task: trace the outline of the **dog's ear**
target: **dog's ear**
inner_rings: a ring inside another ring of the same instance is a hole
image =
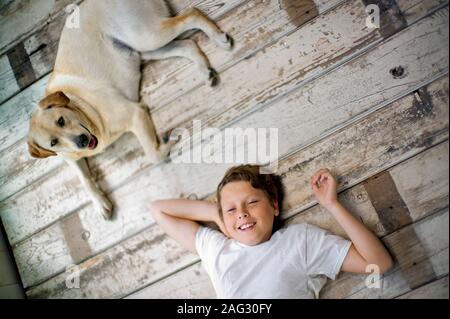
[[[28,149],[31,156],[35,158],[46,158],[51,156],[55,156],[58,155],[54,152],[49,150],[47,150],[41,147],[33,141],[28,141]]]
[[[58,91],[48,96],[47,96],[39,102],[39,107],[42,109],[47,109],[56,106],[65,106],[69,104],[70,100],[62,91]]]

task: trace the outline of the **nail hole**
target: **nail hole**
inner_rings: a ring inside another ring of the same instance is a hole
[[[84,231],[81,236],[83,240],[87,241],[90,237],[90,232],[88,231]]]
[[[402,66],[398,66],[396,67],[395,67],[390,70],[390,74],[395,78],[398,78],[404,75],[404,68]]]

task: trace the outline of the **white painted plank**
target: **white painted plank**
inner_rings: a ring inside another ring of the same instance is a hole
[[[210,279],[205,271],[202,267],[200,262],[195,264],[158,282],[158,283],[129,296],[125,299],[192,299],[196,298],[205,299],[215,298],[216,296],[215,292]]]
[[[448,275],[440,279],[434,281],[426,285],[416,289],[402,296],[398,297],[398,299],[449,299],[449,279]]]
[[[448,5],[448,0],[397,0],[398,6],[406,20],[409,25],[419,20],[423,17],[432,12],[438,8],[443,6]]]
[[[308,105],[315,108],[325,101],[333,100],[335,109],[351,103],[367,104],[373,95],[381,99],[388,93],[391,96],[403,95],[418,85],[413,79],[418,77],[424,79],[448,70],[448,31],[445,27],[448,21],[448,10],[445,9],[394,36],[375,49],[370,51],[360,58],[339,68],[333,75],[333,84],[327,76],[305,86],[302,92],[302,98],[296,105]],[[152,117],[160,134],[177,127],[190,127],[192,118],[205,121],[208,125],[220,127],[236,116],[236,111],[241,115],[255,110],[256,106],[264,105],[279,97],[281,93],[297,88],[305,80],[302,75],[305,70],[292,67],[311,57],[298,58],[299,52],[303,52],[300,44],[309,39],[302,34],[293,33],[266,49],[266,53],[249,60],[242,61],[239,65],[222,73],[223,84],[222,90],[213,92],[207,87],[202,87],[195,91],[184,96],[160,110],[153,112]],[[400,64],[406,70],[403,78],[393,78],[389,71]],[[320,47],[324,40],[320,36],[312,34],[312,42],[315,47]],[[353,99],[354,92],[361,90],[367,92],[366,99],[362,98],[358,100]],[[356,66],[360,69],[349,77],[348,69],[352,69]],[[430,48],[436,48],[425,58],[420,58]],[[318,26],[308,24],[303,29],[310,27],[316,31]],[[428,58],[437,59],[430,65],[426,62]],[[291,57],[296,63],[292,66],[288,64]],[[375,75],[365,81],[367,73]],[[330,87],[326,91],[322,87],[325,83]],[[278,77],[274,74],[280,74],[284,70],[284,74]],[[322,63],[330,62],[326,58]],[[206,102],[204,96],[209,96]]]
[[[55,157],[38,160],[33,159],[29,154],[26,140],[20,140],[2,152],[0,163],[0,201],[7,198],[18,191],[25,188],[60,167],[65,165],[64,161],[60,158]],[[34,172],[31,174],[27,174],[27,172]]]
[[[0,77],[1,81],[0,88],[0,101],[2,102],[16,93],[20,91],[20,87],[18,85],[16,81],[9,62],[8,57],[4,55],[0,57]]]
[[[323,2],[317,5],[312,0],[301,0],[296,3],[287,1],[270,0],[266,1],[251,1],[237,8],[218,22],[219,27],[230,34],[234,38],[235,45],[232,51],[226,52],[216,46],[214,42],[209,39],[203,34],[199,33],[193,38],[208,58],[212,65],[220,74],[240,60],[249,58],[255,53],[285,35],[297,29],[306,22],[316,17],[320,11],[327,11],[343,1],[337,0]],[[177,59],[153,61],[144,68],[141,94],[151,111],[158,109],[193,89],[205,85],[202,76],[198,69],[186,59]],[[351,6],[351,2],[347,0],[348,6]],[[221,85],[216,89],[220,89]]]
[[[29,120],[37,105],[42,98],[49,78],[49,76],[46,76],[29,88],[1,105],[0,110],[0,151],[4,150],[18,141],[24,138],[28,132]]]
[[[32,32],[44,26],[46,21],[47,21],[56,15],[68,5],[74,2],[74,0],[42,0],[38,1],[28,0],[22,1],[12,1],[2,8],[2,14],[0,17],[0,52],[2,55],[5,51],[16,43],[19,42]]]
[[[448,207],[446,212],[439,213],[414,224],[412,233],[419,238],[413,238],[409,244],[403,236],[395,234],[392,237],[385,240],[386,244],[390,247],[397,245],[408,251],[408,255],[404,265],[399,269],[388,274],[383,280],[382,289],[377,289],[365,288],[349,296],[351,298],[361,299],[374,298],[393,298],[411,290],[409,286],[408,277],[404,272],[416,272],[415,277],[424,276],[426,281],[428,274],[420,267],[426,267],[425,263],[431,264],[433,274],[439,277],[448,273],[449,269],[448,248],[449,243],[448,222]],[[414,254],[414,248],[410,246],[418,240],[421,246],[419,250],[425,254],[423,255]],[[358,286],[353,286],[354,289]]]

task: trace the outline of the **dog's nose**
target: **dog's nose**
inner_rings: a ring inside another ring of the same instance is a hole
[[[89,138],[84,134],[82,134],[76,138],[76,144],[78,148],[85,148],[89,143]]]

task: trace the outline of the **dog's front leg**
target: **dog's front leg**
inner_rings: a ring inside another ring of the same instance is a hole
[[[102,214],[105,219],[110,219],[112,216],[112,204],[106,196],[98,187],[92,177],[88,166],[85,157],[77,161],[69,160],[65,161],[75,170],[85,189],[88,193],[92,200],[96,210]]]
[[[154,163],[158,163],[162,161],[167,158],[170,152],[170,148],[173,146],[174,142],[170,141],[164,144],[160,144],[152,121],[150,116],[147,111],[140,107],[136,107],[134,110],[133,119],[132,123],[131,130],[138,139],[145,152],[147,157]]]

